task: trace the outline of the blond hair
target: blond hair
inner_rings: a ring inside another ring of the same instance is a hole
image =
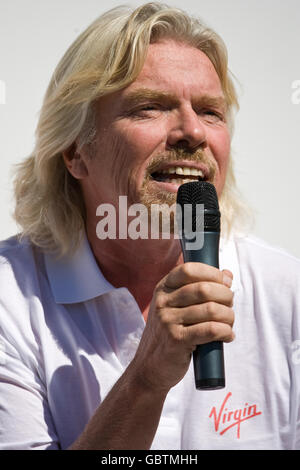
[[[197,19],[191,17],[181,10],[158,3],[148,3],[134,10],[127,7],[114,8],[96,19],[73,43],[63,57],[54,72],[44,98],[36,131],[36,144],[33,152],[25,161],[18,165],[15,180],[15,219],[22,228],[22,235],[28,236],[33,243],[45,250],[65,254],[76,247],[85,224],[85,209],[80,187],[76,179],[71,176],[64,163],[62,153],[72,145],[77,138],[82,146],[91,142],[95,136],[93,104],[102,96],[124,88],[135,80],[142,68],[149,44],[167,38],[178,40],[198,48],[208,56],[218,73],[228,107],[230,128],[233,131],[232,111],[239,106],[234,86],[228,70],[226,47],[219,36]],[[223,214],[224,230],[228,232],[238,214],[242,213],[244,209],[235,195],[235,182],[231,161],[225,188],[220,203]]]

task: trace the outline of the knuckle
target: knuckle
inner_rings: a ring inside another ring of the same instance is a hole
[[[185,277],[189,277],[192,274],[193,270],[193,263],[191,262],[186,262],[181,265],[181,269],[182,273]]]
[[[206,331],[208,338],[212,340],[219,336],[220,330],[218,323],[213,321],[211,321],[207,323],[207,327]]]
[[[157,290],[155,293],[155,305],[158,310],[162,309],[166,306],[167,302],[167,294],[161,290]]]
[[[203,300],[209,299],[211,294],[211,287],[209,283],[205,282],[202,282],[198,284],[198,292]]]
[[[205,303],[205,311],[206,317],[208,321],[223,322],[233,327],[235,316],[234,312],[232,308],[220,305],[214,301],[210,301]]]
[[[161,327],[168,327],[168,326],[170,322],[170,318],[168,310],[165,308],[160,308],[162,309],[158,309],[156,314],[159,321]]]
[[[186,341],[187,334],[186,333],[186,329],[180,326],[179,326],[176,328],[172,329],[172,339],[174,344],[180,344]]]
[[[207,335],[210,341],[218,341],[231,342],[234,338],[231,326],[230,325],[218,322],[210,321],[212,322],[208,322],[207,329]]]
[[[179,324],[180,324],[178,320],[178,312],[176,309],[170,308],[167,306],[164,307],[156,310],[156,317],[158,321],[159,325],[160,328],[166,333],[171,336],[173,335],[174,331],[173,329],[177,330],[176,329]]]
[[[213,319],[217,318],[216,311],[216,303],[212,301],[210,301],[205,304],[207,318],[209,319]]]

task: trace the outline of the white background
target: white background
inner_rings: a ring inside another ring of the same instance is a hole
[[[300,104],[293,104],[292,97],[296,92],[291,85],[300,78],[300,0],[187,0],[183,2],[169,0],[168,5],[180,7],[202,18],[222,36],[228,48],[231,69],[240,82],[239,91],[241,109],[237,117],[233,147],[235,158],[236,174],[240,189],[256,213],[255,234],[271,243],[284,248],[300,258],[300,230],[298,204],[300,181],[299,131],[300,125]],[[65,51],[82,30],[102,12],[124,2],[103,0],[0,0],[0,83],[5,84],[5,104],[0,104],[0,240],[17,232],[11,216],[13,205],[11,171],[13,165],[27,156],[32,150],[36,125],[41,102],[52,72]],[[144,2],[132,0],[130,5],[139,5]]]

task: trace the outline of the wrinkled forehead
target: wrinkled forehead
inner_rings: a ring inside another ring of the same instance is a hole
[[[194,47],[172,41],[157,43],[149,45],[147,56],[141,71],[137,77],[132,83],[120,92],[121,98],[129,101],[133,104],[143,99],[164,101],[164,103],[176,105],[181,100],[188,100],[194,102],[200,102],[204,98],[219,107],[225,107],[225,98],[219,77],[210,59],[201,51]]]
[[[207,55],[199,49],[191,45],[173,40],[164,40],[149,45],[146,54],[142,69],[134,82],[151,81],[155,82],[155,79],[159,79],[160,82],[169,81],[173,78],[179,79],[183,82],[188,83],[190,78],[197,79],[200,85],[201,78],[206,80],[202,84],[203,87],[207,82],[210,86],[214,85],[218,90],[222,90],[220,79],[216,70],[213,64]]]
[[[225,112],[227,111],[227,103],[219,77],[212,63],[205,53],[193,46],[173,40],[164,40],[149,45],[144,63],[137,77],[127,86],[117,91],[100,98],[98,111],[102,110],[107,116],[114,112],[117,107],[128,108],[144,101],[150,102],[158,101],[168,105],[177,105],[181,102],[188,101],[196,106],[204,104],[211,105]]]

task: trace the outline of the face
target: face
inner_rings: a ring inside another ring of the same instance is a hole
[[[116,208],[119,195],[128,195],[128,204],[139,202],[146,204],[167,202],[171,204],[176,202],[176,193],[180,184],[190,180],[203,179],[213,182],[219,196],[224,186],[230,150],[230,137],[226,120],[226,108],[224,96],[218,75],[208,57],[196,48],[169,40],[150,45],[145,63],[141,72],[135,81],[126,88],[101,99],[97,104],[97,115],[96,124],[98,133],[93,156],[88,158],[82,155],[86,169],[81,182],[87,207],[95,208],[102,203],[114,203]]]

